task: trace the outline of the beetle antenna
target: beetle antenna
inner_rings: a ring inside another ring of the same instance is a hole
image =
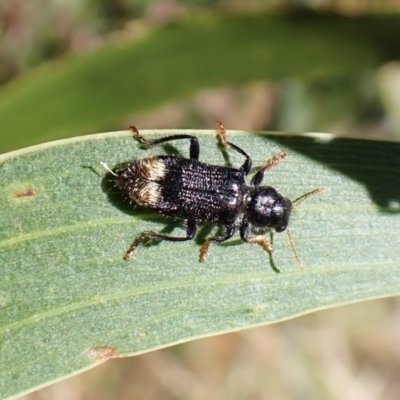
[[[293,202],[293,210],[296,208],[309,198],[315,195],[323,193],[328,191],[331,189],[328,187],[323,187],[314,190],[305,194],[304,194],[295,200]]]
[[[107,171],[113,175],[114,176],[118,176],[115,172],[110,169],[106,163],[102,162],[99,163],[107,170],[105,171]]]
[[[286,232],[289,240],[290,246],[297,262],[299,265],[301,270],[304,271],[304,265],[301,260],[298,254],[294,245],[294,240],[293,242],[292,236],[289,229],[286,229]]]
[[[328,191],[331,189],[328,187],[323,187],[314,190],[310,192],[304,194],[295,200],[293,201],[293,205],[292,209],[294,210],[295,209],[305,201],[309,198],[315,195],[323,193]],[[304,265],[301,260],[297,253],[291,233],[289,229],[286,229],[286,231],[288,238],[290,246],[297,262],[302,270],[304,270]]]

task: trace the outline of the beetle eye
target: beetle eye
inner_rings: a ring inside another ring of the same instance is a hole
[[[283,203],[281,206],[281,212],[276,214],[276,218],[274,226],[275,231],[279,233],[279,232],[283,232],[287,227],[289,222],[289,218],[291,213],[292,205],[291,201],[289,199],[283,198]]]
[[[279,233],[284,231],[287,227],[287,224],[282,224],[282,225],[275,227],[275,231]]]

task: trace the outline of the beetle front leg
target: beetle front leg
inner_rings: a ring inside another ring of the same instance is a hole
[[[226,235],[222,237],[212,237],[207,239],[203,244],[200,251],[200,262],[205,262],[207,258],[209,250],[210,244],[214,242],[219,242],[217,243],[223,242],[229,239],[234,235],[235,231],[235,225],[231,225],[231,226],[226,227]]]
[[[134,135],[135,139],[146,146],[148,149],[156,145],[164,143],[173,140],[190,139],[190,148],[189,152],[190,154],[190,158],[198,160],[199,158],[200,146],[197,138],[193,136],[183,134],[167,136],[163,138],[152,140],[148,140],[143,137],[135,126],[130,126],[129,130],[130,129]]]
[[[265,166],[264,166],[255,174],[251,180],[251,185],[254,186],[259,186],[261,183],[263,179],[265,171],[276,166],[286,158],[288,154],[285,152],[281,152],[270,159],[266,162]]]
[[[244,221],[240,227],[240,236],[242,240],[243,241],[247,243],[256,243],[260,245],[266,251],[271,254],[273,252],[272,241],[272,231],[270,231],[270,240],[269,240],[264,236],[261,235],[253,237],[249,237],[249,223]]]

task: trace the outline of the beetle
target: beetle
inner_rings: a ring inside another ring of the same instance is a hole
[[[195,136],[184,134],[176,134],[153,140],[143,138],[136,127],[130,127],[135,139],[148,148],[174,140],[190,140],[189,159],[174,155],[158,155],[135,160],[125,167],[112,171],[103,164],[114,176],[115,184],[130,200],[165,216],[186,221],[186,236],[171,236],[151,231],[146,231],[136,238],[126,253],[124,258],[129,261],[139,246],[153,240],[164,240],[178,242],[192,240],[195,236],[198,222],[206,222],[220,225],[225,228],[225,235],[207,238],[200,249],[200,261],[205,262],[208,255],[210,244],[224,242],[231,238],[239,227],[241,241],[248,243],[258,243],[270,254],[273,250],[271,241],[262,235],[250,236],[251,231],[261,233],[274,231],[279,232],[287,231],[290,243],[296,259],[303,269],[303,266],[294,247],[292,239],[287,228],[292,210],[309,197],[327,190],[327,188],[317,189],[304,195],[294,204],[271,186],[261,186],[265,172],[280,163],[287,157],[287,153],[282,152],[271,158],[252,178],[249,186],[244,182],[252,167],[252,160],[244,150],[227,140],[226,130],[222,122],[218,120],[218,134],[222,145],[233,149],[244,157],[244,163],[238,168],[207,164],[199,161],[200,147],[198,140]]]

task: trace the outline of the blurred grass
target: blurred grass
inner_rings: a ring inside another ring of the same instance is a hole
[[[240,16],[236,15],[191,17],[155,30],[134,43],[125,42],[117,46],[108,45],[89,55],[65,59],[61,65],[48,64],[3,88],[0,94],[0,122],[2,138],[1,151],[52,139],[69,136],[77,132],[88,133],[110,129],[136,112],[147,110],[169,101],[187,96],[204,87],[216,87],[230,84],[239,85],[258,80],[279,79],[289,76],[313,81],[317,80],[356,77],[385,61],[400,58],[400,51],[396,38],[400,36],[400,16],[380,16],[353,18],[307,14],[287,17],[264,15]],[[350,93],[345,90],[341,92],[341,98],[346,98]]]

